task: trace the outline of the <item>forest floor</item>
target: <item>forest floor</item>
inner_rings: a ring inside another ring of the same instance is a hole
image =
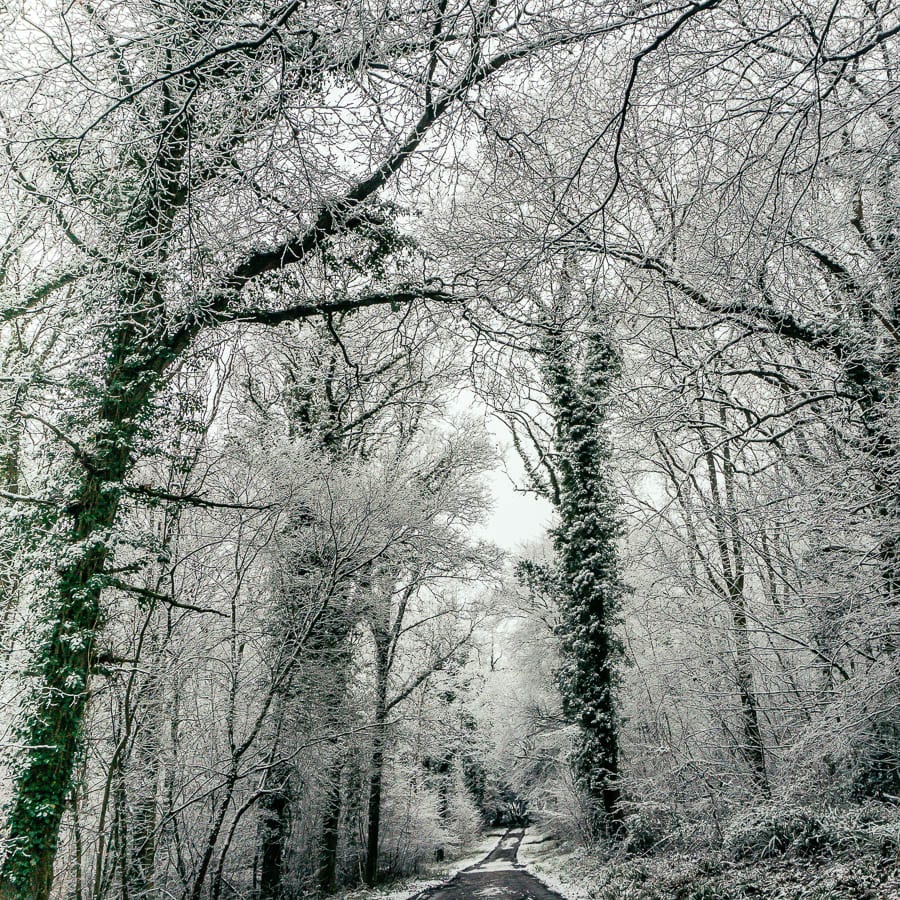
[[[585,849],[576,850],[536,830],[530,830],[520,849],[519,860],[551,888],[570,900],[752,900],[898,900],[900,896],[900,859],[893,853],[886,855],[876,852],[797,857],[784,856],[750,862],[733,862],[718,856],[671,852],[603,860]]]

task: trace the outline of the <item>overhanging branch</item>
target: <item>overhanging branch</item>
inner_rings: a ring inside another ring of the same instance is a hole
[[[405,287],[391,292],[377,292],[339,300],[308,304],[300,304],[277,310],[245,309],[222,315],[217,315],[216,319],[219,323],[230,321],[252,322],[271,326],[318,316],[351,311],[368,307],[384,305],[399,306],[408,304],[418,300],[429,300],[444,303],[460,302],[464,299],[438,289]]]

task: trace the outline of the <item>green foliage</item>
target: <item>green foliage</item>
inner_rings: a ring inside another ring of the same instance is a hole
[[[808,810],[767,806],[753,808],[739,815],[731,824],[726,832],[724,840],[726,853],[732,858],[741,861],[754,861],[784,855],[790,853],[801,856],[818,854],[840,843],[839,834],[826,828],[819,816]]]
[[[544,599],[552,598],[554,602],[558,603],[562,589],[562,585],[559,571],[554,567],[528,559],[520,559],[515,563],[514,573],[519,583],[529,591],[532,596]]]
[[[322,258],[326,265],[338,272],[361,274],[369,278],[383,279],[390,273],[390,269],[402,264],[404,257],[408,257],[417,247],[416,241],[410,236],[402,233],[397,226],[397,218],[406,211],[389,201],[373,202],[369,204],[365,213],[361,213],[361,222],[352,235],[339,242],[334,241],[322,248]]]

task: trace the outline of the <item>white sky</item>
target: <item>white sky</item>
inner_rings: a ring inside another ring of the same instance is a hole
[[[525,483],[524,469],[505,427],[491,416],[486,416],[486,425],[502,457],[502,461],[487,478],[489,489],[493,498],[494,507],[485,524],[479,531],[487,539],[508,551],[517,551],[524,545],[541,539],[552,522],[553,514],[552,506],[546,499],[538,497],[533,493],[521,490]]]
[[[506,550],[515,551],[523,545],[540,539],[551,522],[552,510],[549,502],[542,498],[516,491],[508,475],[499,469],[489,476],[489,486],[494,499],[494,508],[482,530],[485,537]]]

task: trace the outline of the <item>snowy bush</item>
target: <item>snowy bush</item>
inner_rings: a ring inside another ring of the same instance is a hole
[[[830,811],[824,819],[830,831],[838,832],[841,836],[842,844],[855,851],[876,851],[887,856],[900,857],[900,806],[875,802],[869,802],[859,806],[851,806],[845,810]]]
[[[446,832],[439,811],[439,799],[435,793],[419,787],[401,777],[391,784],[383,800],[382,811],[382,832],[384,839],[380,849],[381,869],[384,874],[403,875],[416,871],[425,863],[433,860],[436,849],[446,845]]]
[[[482,816],[472,798],[462,790],[458,790],[451,798],[448,804],[448,817],[446,833],[448,846],[455,849],[465,846],[475,835],[479,834],[483,826]]]
[[[783,788],[788,796],[797,803],[818,803],[825,801],[839,805],[845,802],[888,801],[900,797],[900,725],[897,720],[900,697],[895,669],[889,660],[868,667],[840,686],[820,715],[787,751],[786,768],[792,775]]]
[[[677,842],[680,832],[680,826],[676,816],[669,807],[659,804],[641,804],[625,819],[626,837],[624,848],[628,854],[639,855],[670,848]]]
[[[382,806],[382,842],[380,848],[381,869],[384,874],[400,876],[419,871],[427,864],[434,861],[436,851],[443,850],[449,854],[463,847],[479,834],[483,826],[482,818],[475,803],[465,788],[461,776],[452,779],[448,796],[442,798],[439,790],[425,784],[405,762],[396,761],[392,768]]]
[[[727,854],[737,860],[759,860],[791,853],[806,855],[821,852],[841,842],[838,830],[828,831],[819,817],[807,810],[799,809],[783,809],[773,806],[752,808],[736,817],[727,827],[724,837],[724,844]]]

